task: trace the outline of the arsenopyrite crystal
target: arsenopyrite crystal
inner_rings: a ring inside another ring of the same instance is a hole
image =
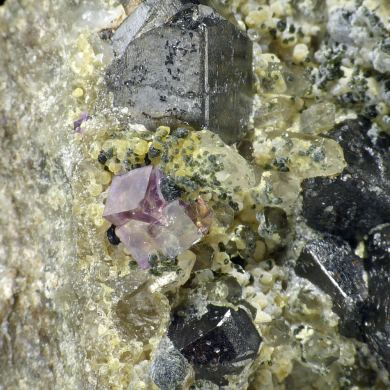
[[[153,129],[162,124],[170,125],[180,123],[188,123],[197,128],[207,127],[220,135],[225,142],[230,143],[237,141],[247,128],[251,109],[253,77],[252,72],[252,42],[232,24],[206,5],[186,5],[168,21],[162,25],[149,29],[152,24],[144,21],[145,25],[132,35],[137,36],[125,48],[123,54],[114,61],[106,74],[108,89],[114,93],[114,105],[128,107],[132,120]],[[114,42],[120,46],[121,37]]]
[[[207,231],[210,221],[210,212],[203,200],[199,199],[194,205],[186,204],[177,199],[170,198],[169,202],[165,199],[161,190],[161,186],[165,178],[160,169],[149,166],[133,170],[123,175],[114,177],[110,190],[103,215],[107,220],[116,226],[115,233],[142,268],[149,268],[148,260],[151,254],[158,252],[169,258],[175,257],[201,239],[203,233]]]
[[[216,306],[209,303],[206,313],[200,316],[194,309],[180,310],[176,311],[167,334],[175,346],[194,367],[196,378],[209,380],[218,384],[226,384],[225,375],[238,374],[256,357],[262,340],[249,315],[242,309],[235,310],[229,307]]]
[[[119,56],[125,52],[126,48],[131,41],[146,32],[165,23],[181,9],[183,5],[183,2],[179,0],[145,0],[131,13],[115,32],[112,39],[113,46],[115,53]]]
[[[363,277],[364,270],[362,260],[353,254],[352,250],[348,243],[339,238],[330,236],[326,236],[321,239],[316,239],[308,242],[302,251],[296,265],[295,270],[298,275],[306,278],[325,292],[330,295],[333,300],[333,310],[341,317],[341,332],[350,337],[356,337],[360,338],[360,317],[358,313],[358,309],[367,296],[367,291]]]
[[[371,228],[390,221],[390,137],[383,133],[370,133],[371,122],[363,118],[348,120],[338,125],[330,132],[329,136],[340,144],[344,151],[344,156],[348,165],[338,177],[318,177],[305,180],[303,184],[303,214],[309,226],[318,230],[338,235],[347,240],[352,241],[368,233]]]

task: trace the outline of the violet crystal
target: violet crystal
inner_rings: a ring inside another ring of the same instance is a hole
[[[162,194],[160,184],[164,177],[162,171],[157,167],[147,166],[130,171],[124,175],[114,176],[109,192],[103,217],[116,226],[115,233],[141,267],[145,269],[149,267],[148,259],[151,254],[158,252],[167,257],[175,257],[201,239],[202,235],[206,232],[211,221],[210,214],[206,204],[200,198],[193,206],[178,200],[166,201]],[[202,213],[198,213],[201,208]]]
[[[83,112],[78,120],[74,121],[74,131],[78,133],[83,133],[82,124],[87,121],[91,119],[91,116],[87,113],[89,112]]]

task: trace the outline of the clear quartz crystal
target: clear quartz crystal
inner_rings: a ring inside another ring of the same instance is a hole
[[[316,134],[327,131],[333,127],[335,123],[335,104],[327,102],[322,102],[311,106],[301,113],[300,127],[302,132]]]

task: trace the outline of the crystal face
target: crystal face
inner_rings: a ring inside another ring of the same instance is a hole
[[[337,125],[335,129],[330,132],[330,137],[337,141],[343,149],[345,159],[348,165],[340,175],[334,178],[322,177],[317,177],[305,180],[303,184],[303,214],[309,226],[315,229],[337,235],[351,242],[367,233],[371,228],[390,221],[390,160],[389,156],[390,138],[386,133],[378,133],[377,137],[370,137],[369,131],[372,125],[370,121],[364,118],[359,118],[355,120],[349,120]]]
[[[108,88],[114,95],[114,105],[127,107],[133,120],[152,129],[162,124],[173,125],[188,123],[199,129],[207,127],[218,133],[225,142],[230,143],[236,142],[247,129],[252,106],[252,87],[253,83],[252,64],[252,44],[248,37],[239,31],[236,27],[206,5],[183,5],[180,11],[164,24],[160,22],[168,15],[163,15],[161,19],[148,22],[150,16],[145,15],[146,25],[135,33],[136,37],[127,44],[129,35],[117,36],[114,40],[118,52],[122,52],[109,68],[106,77]],[[158,11],[163,14],[172,12],[177,6],[171,5]]]
[[[334,237],[326,234],[322,239],[317,239],[309,241],[302,251],[297,261],[295,268],[296,274],[309,280],[331,296],[334,304],[333,309],[340,317],[342,322],[340,331],[349,337],[354,337],[361,338],[360,331],[360,324],[361,320],[358,310],[367,295],[367,289],[363,277],[364,272],[363,261],[354,254],[349,244],[338,237]]]
[[[223,307],[211,304],[207,306],[207,312],[200,317],[193,311],[189,310],[184,314],[180,311],[176,312],[167,334],[175,346],[193,366],[197,379],[206,379],[221,385],[227,383],[223,375],[239,374],[257,355],[262,340],[247,312],[240,308],[236,311],[229,307]]]
[[[384,224],[371,230],[367,239],[367,253],[369,257],[367,263],[368,281],[369,293],[370,295],[363,318],[366,337],[367,342],[371,347],[375,351],[381,356],[383,361],[388,369],[390,366],[390,292],[389,286],[390,274],[390,224]]]
[[[371,121],[363,117],[353,120],[348,120],[336,126],[329,135],[342,146],[347,164],[341,175],[335,178],[326,178],[318,177],[303,181],[303,214],[309,226],[323,232],[331,233],[337,237],[325,236],[323,240],[316,240],[307,244],[297,263],[296,270],[298,274],[307,278],[330,295],[334,302],[334,310],[339,314],[341,321],[341,331],[344,335],[365,341],[373,351],[377,353],[386,367],[390,367],[390,318],[389,309],[390,305],[389,282],[390,273],[389,262],[390,231],[388,223],[390,219],[390,161],[389,157],[390,139],[387,133],[376,130]],[[365,261],[355,256],[347,241],[355,246],[358,240],[365,243]],[[362,274],[366,270],[367,282],[363,281]]]
[[[127,46],[133,39],[154,28],[160,26],[168,21],[170,17],[177,13],[183,5],[180,0],[146,0],[138,6],[133,13],[131,13],[115,32],[112,40],[113,48],[118,56],[122,55],[125,51]]]
[[[203,234],[206,233],[211,222],[211,216],[210,211],[204,201],[200,199],[193,204],[187,204],[177,199],[173,200],[172,193],[178,195],[178,192],[163,190],[169,197],[170,202],[164,198],[161,187],[167,181],[159,168],[148,166],[133,170],[123,175],[114,177],[108,196],[103,216],[116,227],[115,234],[121,241],[142,268],[149,268],[148,260],[150,255],[159,252],[166,257],[174,258],[201,239]]]

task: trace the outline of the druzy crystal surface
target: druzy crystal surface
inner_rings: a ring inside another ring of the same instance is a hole
[[[176,199],[169,202],[164,198],[161,188],[165,178],[161,170],[157,167],[148,166],[135,169],[123,175],[115,176],[111,185],[103,216],[110,222],[116,226],[115,233],[142,268],[149,268],[148,258],[153,254],[160,253],[169,258],[174,258],[200,240],[203,232],[207,231],[210,212],[205,204],[199,200],[192,205],[188,205]],[[200,208],[204,207],[206,214],[201,215]],[[189,211],[193,218],[189,217]]]
[[[252,42],[232,24],[222,17],[211,8],[203,5],[187,4],[166,23],[138,34],[126,47],[121,55],[111,65],[106,76],[109,90],[114,93],[114,105],[127,107],[134,121],[142,123],[151,129],[163,124],[189,123],[198,128],[207,128],[219,134],[225,142],[232,143],[238,140],[247,129],[251,108],[253,82],[252,69]],[[154,11],[164,13],[164,2],[162,9]],[[121,42],[121,38],[116,37],[115,42]]]
[[[262,340],[250,317],[244,309],[235,310],[229,307],[222,307],[211,304],[207,306],[207,311],[202,315],[191,309],[186,314],[179,310],[175,313],[167,334],[174,345],[193,366],[197,379],[206,379],[221,385],[227,383],[224,375],[240,373],[256,356]]]

